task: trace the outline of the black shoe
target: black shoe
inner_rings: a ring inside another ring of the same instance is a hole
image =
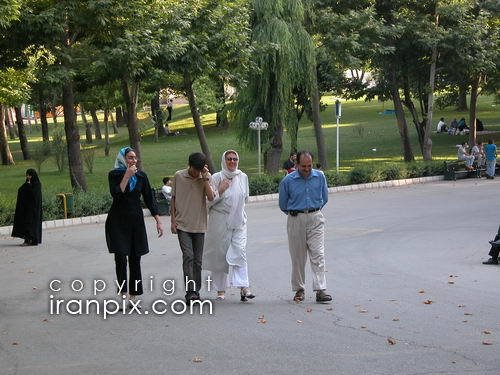
[[[247,288],[242,288],[240,294],[240,300],[241,302],[245,302],[249,300],[247,299],[251,299],[255,298],[255,295],[251,293],[251,291]]]
[[[323,290],[320,290],[316,292],[316,302],[321,303],[327,303],[332,301],[332,297]]]
[[[192,301],[200,300],[200,298],[197,292],[193,291],[189,291],[191,292],[187,292],[185,296],[186,302],[188,304]]]
[[[489,260],[482,262],[482,264],[489,265],[498,265],[498,259],[496,259],[490,258]]]

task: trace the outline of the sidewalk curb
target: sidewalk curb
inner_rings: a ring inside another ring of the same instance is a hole
[[[347,185],[343,186],[331,187],[327,190],[330,194],[338,192],[342,192],[359,191],[371,189],[396,187],[422,183],[440,181],[444,180],[444,175],[439,176],[423,177],[409,179],[395,180],[377,182],[353,185]],[[105,223],[108,214],[102,214],[91,216],[65,219],[51,220],[42,222],[42,230],[86,224],[92,224]],[[249,196],[248,203],[270,201],[278,200],[278,193],[263,195],[255,196]],[[10,237],[12,230],[12,226],[0,227],[0,237]],[[149,210],[143,209],[145,217],[151,216]]]

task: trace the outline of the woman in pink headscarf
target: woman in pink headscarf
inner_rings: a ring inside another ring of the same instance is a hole
[[[209,205],[209,218],[202,263],[205,270],[211,271],[213,283],[217,291],[217,300],[224,300],[226,287],[240,288],[240,300],[244,302],[255,297],[250,291],[249,286],[246,251],[247,233],[245,203],[249,195],[248,176],[238,169],[239,155],[234,149],[223,152],[221,163],[222,171],[212,175],[212,182],[216,197]]]

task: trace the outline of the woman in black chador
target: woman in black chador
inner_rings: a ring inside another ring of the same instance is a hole
[[[42,203],[41,184],[35,169],[28,169],[26,172],[26,181],[18,190],[17,201],[12,234],[12,237],[24,238],[25,242],[20,246],[35,246],[42,242]]]
[[[113,198],[113,202],[108,214],[105,226],[106,240],[109,252],[114,254],[117,280],[120,286],[118,292],[125,297],[128,291],[131,300],[135,300],[136,296],[143,294],[142,278],[140,261],[142,256],[149,252],[147,236],[141,203],[141,194],[156,223],[156,228],[159,236],[163,235],[163,229],[147,175],[136,168],[137,160],[135,152],[129,147],[125,147],[119,150],[115,163],[115,168],[109,172],[108,176],[110,192]],[[127,282],[127,256],[130,271],[128,285]]]

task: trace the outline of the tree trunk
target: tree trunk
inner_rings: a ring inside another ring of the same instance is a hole
[[[80,105],[81,117],[85,127],[86,141],[87,144],[91,144],[93,141],[92,136],[92,132],[91,125],[88,121],[86,117],[85,111],[83,103],[80,103]]]
[[[315,134],[318,156],[318,162],[320,163],[323,170],[327,170],[327,164],[326,149],[324,137],[322,130],[322,127],[320,113],[320,97],[317,82],[317,73],[315,63],[312,67],[311,78],[311,100],[313,123]]]
[[[10,107],[6,107],[6,127],[7,125],[10,140],[15,140],[16,136],[16,133],[13,118]]]
[[[68,161],[71,185],[73,189],[87,191],[87,186],[86,179],[84,173],[80,148],[80,139],[79,130],[76,124],[74,104],[74,96],[72,82],[68,81],[63,86],[62,92],[63,96],[64,122],[65,131],[68,154]]]
[[[57,96],[54,94],[52,106],[51,104],[50,108],[52,116],[54,126],[55,125],[57,125],[57,104],[56,106],[57,100]]]
[[[28,142],[24,125],[21,108],[20,106],[15,106],[16,121],[18,129],[18,130],[20,145],[22,152],[24,161],[25,160],[31,159],[30,158],[28,147]]]
[[[44,142],[49,142],[49,134],[47,116],[47,108],[45,104],[43,96],[41,92],[39,92],[38,99],[40,115],[41,124],[42,132],[42,138]]]
[[[112,125],[114,134],[118,134],[118,129],[116,125],[116,123],[113,117],[112,111],[109,111],[109,115],[111,119],[111,123]]]
[[[218,77],[216,84],[217,86],[215,94],[217,104],[216,108],[216,126],[223,129],[227,129],[229,124],[228,123],[227,113],[226,109],[226,105],[225,82],[223,77]]]
[[[412,150],[406,121],[397,83],[395,66],[391,66],[391,80],[390,84],[391,94],[393,101],[396,114],[397,124],[401,140],[403,152],[404,162],[410,162],[414,161],[414,156]]]
[[[466,111],[468,110],[467,103],[467,91],[468,85],[465,83],[461,83],[459,86],[459,90],[457,106],[457,111]]]
[[[93,121],[95,137],[98,140],[102,140],[102,136],[100,128],[100,124],[96,113],[96,110],[92,108],[93,109],[90,109],[91,116]]]
[[[275,118],[271,115],[268,121],[270,130],[268,133],[269,138],[269,146],[265,152],[264,157],[265,171],[270,174],[275,174],[281,169],[281,165],[280,161],[283,148],[283,139],[284,125],[282,119]],[[268,90],[268,96],[266,99],[266,103],[270,103],[267,105],[272,105],[276,103],[275,98],[272,97],[272,93],[278,92],[276,80],[274,80],[274,74],[270,80],[270,86]]]
[[[435,44],[432,49],[431,64],[430,69],[429,88],[427,110],[427,119],[424,131],[423,150],[422,156],[424,161],[432,161],[432,141],[430,137],[431,133],[433,114],[433,96],[435,84],[435,77],[437,57],[438,56],[437,47]]]
[[[0,153],[2,165],[11,165],[15,164],[13,158],[12,154],[9,147],[7,134],[7,130],[5,125],[5,121],[6,115],[5,117],[6,108],[4,105],[0,105]]]
[[[122,78],[122,93],[127,109],[127,115],[126,119],[128,127],[129,139],[130,145],[134,150],[136,154],[138,159],[137,164],[137,169],[142,169],[141,150],[141,138],[139,132],[137,118],[137,105],[139,86],[139,82],[133,82],[129,83],[125,78]]]
[[[280,161],[282,150],[283,124],[279,123],[281,124],[277,124],[274,132],[271,137],[270,142],[270,147],[266,150],[264,160],[265,158],[265,170],[270,174],[274,174],[278,172],[281,168]]]
[[[472,81],[471,88],[470,106],[469,117],[469,143],[471,147],[476,144],[476,118],[477,106],[478,90],[480,82],[480,78],[479,74],[478,76],[474,77]]]
[[[123,109],[120,105],[119,107],[116,107],[116,125],[117,127],[121,127],[125,125],[125,121],[124,116]]]
[[[209,148],[204,131],[201,121],[197,106],[195,97],[192,86],[192,80],[188,72],[184,72],[184,87],[186,95],[188,99],[189,104],[192,116],[199,140],[202,151],[205,155],[207,160],[208,168],[212,174],[216,172],[215,166],[214,166]]]
[[[420,121],[419,117],[418,112],[415,107],[413,102],[409,83],[407,75],[404,78],[403,92],[404,92],[403,102],[405,106],[409,111],[412,117],[412,120],[415,126],[419,142],[421,153],[423,153],[423,149],[425,128],[425,120]]]
[[[151,100],[151,115],[155,125],[155,143],[158,137],[162,137],[167,136],[167,132],[163,124],[163,113],[160,106],[160,93],[161,92],[157,91]]]
[[[109,155],[110,146],[109,137],[109,131],[108,114],[110,113],[109,110],[105,109],[104,112],[105,139],[105,156],[108,157]]]

